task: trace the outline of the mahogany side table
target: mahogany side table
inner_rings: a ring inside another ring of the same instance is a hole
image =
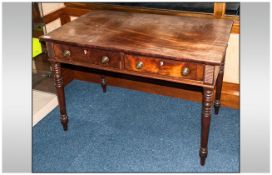
[[[101,10],[86,14],[71,22],[39,38],[46,42],[49,59],[52,65],[60,110],[60,120],[65,131],[68,127],[68,117],[66,111],[65,98],[61,68],[61,64],[69,64],[107,71],[132,75],[203,87],[203,94],[201,120],[201,140],[199,153],[200,159],[200,164],[204,166],[208,151],[208,140],[212,107],[214,104],[215,110],[215,115],[219,113],[221,92],[224,70],[224,62],[227,45],[232,25],[232,21],[223,19],[208,19],[191,17],[173,16],[162,15]],[[215,100],[214,97],[214,89],[215,91]]]

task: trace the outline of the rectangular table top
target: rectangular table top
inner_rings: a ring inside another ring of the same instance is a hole
[[[196,61],[216,64],[220,64],[223,59],[227,45],[233,21],[222,19],[208,19],[192,17],[159,15],[155,14],[136,13],[116,11],[109,11],[99,10],[84,15],[41,37],[42,40],[73,44],[85,47],[90,47],[99,48],[143,55],[168,58],[176,60],[183,60]]]

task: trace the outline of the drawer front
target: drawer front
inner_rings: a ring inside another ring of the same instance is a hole
[[[79,63],[97,65],[108,67],[117,68],[121,68],[121,55],[122,54],[109,51],[107,51],[99,49],[86,48],[74,46],[64,45],[58,44],[54,44],[54,47],[55,59],[60,60]]]
[[[176,78],[182,78],[200,81],[204,80],[203,79],[203,65],[201,64],[182,62],[169,60],[165,60],[156,58],[144,57],[140,56],[126,55],[125,58],[125,69],[132,71],[147,73],[149,73],[161,75]]]
[[[73,46],[58,44],[54,44],[54,50],[55,56],[57,60],[72,61],[77,61],[77,60],[84,63],[87,62],[89,62],[88,57],[88,49],[86,48],[84,48]]]
[[[121,68],[121,63],[122,59],[121,58],[121,54],[118,52],[114,52],[108,51],[97,49],[89,49],[89,59],[92,64],[94,64],[104,66],[116,68]]]

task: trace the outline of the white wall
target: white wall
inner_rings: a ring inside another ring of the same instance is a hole
[[[227,82],[235,83],[239,84],[239,34],[231,34],[230,37],[229,41],[229,45],[227,49],[225,64],[224,81]]]
[[[54,11],[55,11],[61,8],[65,7],[64,3],[41,3],[44,16],[45,15],[46,15],[53,12]]]
[[[42,13],[41,15],[45,16],[46,15],[55,11],[64,7],[65,7],[64,3],[41,3]],[[51,22],[46,25],[46,30],[45,32],[47,33],[61,26],[61,22],[60,19],[57,19]]]

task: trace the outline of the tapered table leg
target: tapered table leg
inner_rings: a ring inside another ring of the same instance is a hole
[[[224,71],[224,64],[220,66],[220,70],[216,83],[216,92],[214,105],[215,111],[216,116],[219,112],[220,107],[221,93],[223,81]]]
[[[199,154],[200,158],[200,164],[203,166],[205,163],[206,158],[208,153],[208,141],[210,124],[211,114],[211,110],[213,99],[213,89],[208,88],[204,88],[203,94],[202,107],[201,126],[201,142]]]
[[[54,80],[57,94],[60,111],[60,119],[62,126],[63,124],[63,129],[66,131],[68,128],[68,118],[66,110],[65,96],[64,91],[63,78],[62,76],[60,63],[51,62],[52,67],[54,74]]]

